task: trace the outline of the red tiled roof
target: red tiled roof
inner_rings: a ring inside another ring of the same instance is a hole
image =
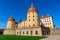
[[[45,18],[52,17],[50,16],[44,16],[40,19]]]
[[[12,17],[11,17],[7,20],[10,21],[14,21],[16,20]]]
[[[28,12],[33,12],[31,11],[37,12],[37,9],[34,7],[30,7],[28,10]]]

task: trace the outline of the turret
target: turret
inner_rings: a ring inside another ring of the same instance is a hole
[[[12,17],[11,16],[8,20],[7,25],[7,29],[9,29],[13,28],[14,23],[15,19]]]

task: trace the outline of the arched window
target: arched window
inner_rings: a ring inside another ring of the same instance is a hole
[[[33,34],[32,30],[31,32],[31,36]]]
[[[24,30],[23,33],[24,35]]]
[[[26,31],[26,34],[28,34],[28,31]]]
[[[21,35],[21,30],[20,33]]]
[[[18,35],[18,30],[17,33]]]
[[[35,31],[36,36],[38,33],[38,31]]]

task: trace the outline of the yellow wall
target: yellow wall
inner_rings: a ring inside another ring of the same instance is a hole
[[[25,19],[23,22],[22,20],[19,24],[18,22],[18,28],[28,27],[27,26],[27,21]]]
[[[39,25],[38,18],[38,13],[36,12],[35,11],[34,14],[32,13],[34,12],[29,12],[27,14],[27,27],[29,27],[29,24],[31,28],[32,27],[34,23],[35,26],[38,26]],[[34,22],[33,19],[33,15],[34,15]],[[30,22],[29,20],[30,18]],[[30,17],[29,18],[29,16],[30,16]]]

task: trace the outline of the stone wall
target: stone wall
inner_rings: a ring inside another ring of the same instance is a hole
[[[3,35],[16,35],[16,30],[14,29],[5,29],[3,33]]]
[[[50,31],[50,35],[60,35],[60,29],[51,29]]]
[[[22,35],[33,36],[42,36],[42,33],[41,28],[24,28],[26,29],[23,28],[21,29],[17,29],[16,31],[16,35]],[[36,33],[36,31],[37,31],[37,32]]]

